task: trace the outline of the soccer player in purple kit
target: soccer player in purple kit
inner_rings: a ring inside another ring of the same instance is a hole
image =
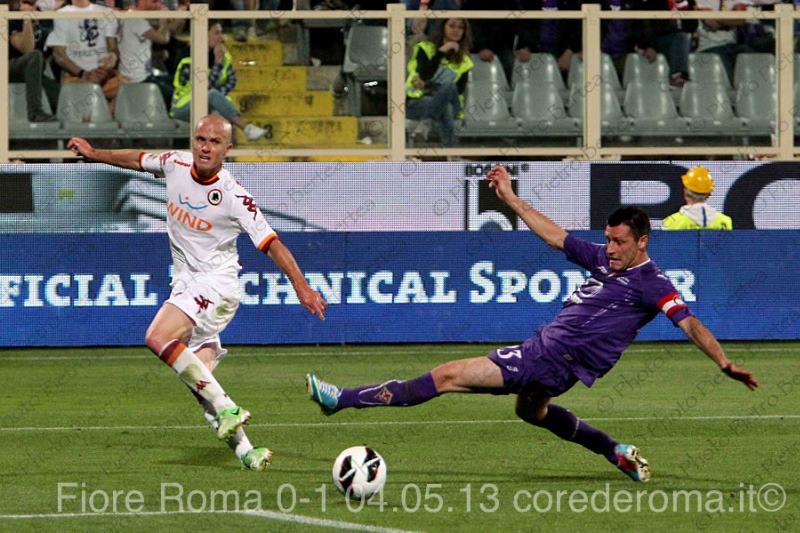
[[[486,176],[501,201],[509,205],[531,230],[547,244],[564,252],[568,260],[587,269],[591,276],[568,299],[555,319],[521,344],[497,349],[487,356],[450,361],[415,379],[407,381],[393,380],[380,384],[341,389],[309,373],[306,378],[309,395],[327,416],[348,407],[410,406],[422,403],[442,394],[454,392],[469,393],[517,394],[516,414],[527,423],[547,429],[562,439],[577,443],[604,457],[635,481],[647,481],[650,476],[649,466],[636,446],[619,443],[610,436],[579,419],[565,408],[549,402],[564,393],[579,381],[589,387],[612,368],[642,328],[661,311],[729,377],[742,382],[752,391],[759,385],[752,374],[728,359],[716,338],[691,312],[669,280],[647,254],[650,226],[646,213],[635,207],[621,208],[610,215],[605,229],[606,245],[600,245],[576,238],[518,197],[512,190],[509,175],[504,167],[496,166]]]

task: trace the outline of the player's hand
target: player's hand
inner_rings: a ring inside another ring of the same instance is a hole
[[[93,159],[94,149],[90,143],[85,139],[77,137],[74,137],[69,140],[67,144],[67,148],[72,151],[76,155],[81,156],[87,159]]]
[[[507,203],[513,199],[516,196],[511,186],[510,176],[506,168],[501,165],[497,165],[490,170],[486,175],[486,179],[489,180],[489,187],[495,191],[499,199]]]
[[[728,376],[733,379],[744,383],[750,390],[754,390],[758,387],[758,383],[751,372],[731,362],[729,362],[726,366],[722,367],[722,371]]]
[[[307,287],[305,289],[297,291],[298,293],[298,298],[303,306],[310,312],[320,318],[320,320],[325,320],[325,313],[328,304],[322,296],[320,292],[312,290]]]

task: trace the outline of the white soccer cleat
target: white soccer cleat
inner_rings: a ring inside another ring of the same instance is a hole
[[[615,448],[615,453],[618,460],[618,468],[627,475],[634,481],[639,482],[647,482],[650,478],[650,470],[648,461],[641,457],[639,450],[636,446],[624,444],[618,444]]]

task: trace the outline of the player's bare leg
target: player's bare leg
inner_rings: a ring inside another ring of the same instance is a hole
[[[602,456],[629,476],[635,481],[647,481],[650,475],[647,461],[640,456],[638,450],[635,446],[617,443],[612,437],[579,419],[568,410],[558,405],[550,403],[551,397],[531,392],[518,395],[516,406],[516,414],[523,420],[533,425],[547,429],[562,439],[576,443]]]
[[[488,357],[478,357],[448,362],[435,368],[430,372],[409,381],[392,380],[379,384],[363,386],[350,389],[340,389],[334,385],[324,382],[311,373],[306,376],[307,386],[311,399],[320,405],[324,414],[329,415],[347,407],[360,408],[383,406],[399,406],[408,407],[426,402],[441,394],[457,392],[465,393],[489,391],[502,388],[503,378],[500,369]]]
[[[237,407],[214,377],[209,369],[183,341],[190,336],[194,323],[181,309],[169,303],[165,303],[157,313],[146,333],[146,345],[161,359],[175,371],[183,382],[195,393],[209,403],[217,414],[218,427],[217,436],[222,439],[226,439],[251,418],[249,412]]]

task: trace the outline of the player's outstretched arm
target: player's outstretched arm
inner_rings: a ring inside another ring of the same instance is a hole
[[[301,303],[308,311],[324,320],[327,303],[319,292],[311,289],[291,252],[279,239],[275,239],[270,245],[268,255],[287,276],[290,280]]]
[[[720,368],[723,372],[731,378],[744,383],[751,391],[758,387],[758,382],[750,372],[744,368],[737,365],[727,358],[722,347],[712,333],[695,316],[688,316],[679,322],[678,325],[692,342],[712,359]]]
[[[141,170],[139,158],[141,153],[140,150],[125,149],[117,150],[99,150],[94,148],[87,140],[77,137],[72,137],[67,144],[67,148],[77,155],[91,161],[105,163],[128,169]]]
[[[535,209],[515,194],[511,186],[510,177],[506,169],[498,164],[487,173],[486,177],[490,182],[489,187],[494,189],[499,199],[511,207],[533,232],[547,244],[558,249],[563,249],[564,241],[568,232],[547,217]]]

